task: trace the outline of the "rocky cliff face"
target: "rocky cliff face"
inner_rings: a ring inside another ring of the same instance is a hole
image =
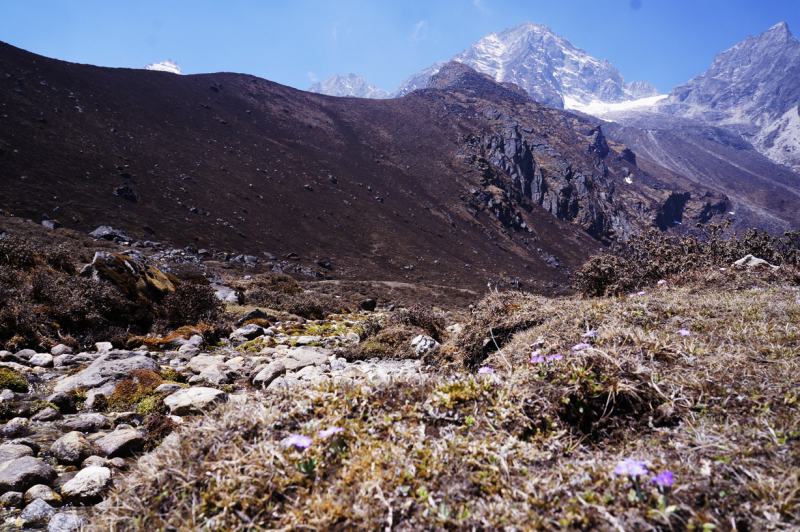
[[[671,91],[668,98],[659,104],[657,109],[662,112],[679,116],[699,119],[712,124],[725,126],[742,134],[761,152],[774,161],[792,167],[795,171],[800,170],[800,144],[797,139],[800,130],[800,43],[791,33],[786,23],[780,23],[758,36],[750,37],[716,56],[710,69]]]
[[[389,94],[385,91],[381,89],[369,84],[361,77],[351,73],[344,77],[339,76],[338,74],[330,77],[321,82],[314,83],[307,91],[310,92],[333,96],[381,99],[388,98]]]
[[[461,62],[501,82],[513,83],[521,87],[536,101],[552,107],[561,108],[590,104],[594,102],[615,103],[651,96],[658,95],[658,91],[647,82],[635,82],[626,84],[621,74],[609,61],[596,59],[573,45],[565,38],[555,34],[545,25],[527,22],[506,30],[490,34],[463,52],[452,57],[451,61]],[[445,63],[436,63],[427,69],[410,77],[392,93],[392,97],[400,97],[414,90],[426,87],[429,80]]]

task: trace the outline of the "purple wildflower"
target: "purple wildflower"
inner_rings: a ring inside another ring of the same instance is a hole
[[[483,375],[488,374],[492,374],[493,372],[493,368],[489,367],[482,367],[478,370],[478,374],[482,374]]]
[[[634,293],[630,293],[628,297],[631,298],[635,297],[637,295]]]
[[[727,271],[727,268],[720,268],[721,273],[722,272]]]
[[[561,360],[564,358],[562,354],[558,353],[557,353],[547,357],[547,361],[552,361]]]
[[[544,357],[540,356],[532,356],[531,360],[530,361],[531,364],[541,363],[545,361]]]
[[[589,331],[581,335],[582,338],[594,338],[597,334],[597,332],[593,330],[591,331]]]
[[[283,442],[284,447],[295,446],[293,447],[304,449],[310,446],[312,442],[311,438],[303,435],[292,435]]]
[[[645,291],[641,291],[636,294],[638,295],[645,295],[646,292]]]
[[[686,329],[681,329],[675,332],[678,334],[685,337],[690,335],[690,331]]]
[[[587,343],[581,342],[572,347],[572,350],[577,351],[581,351],[591,347],[591,345]]]
[[[327,438],[337,433],[343,432],[345,428],[337,427],[331,427],[331,428],[324,430],[319,431],[319,433],[320,437]]]
[[[615,466],[614,473],[621,476],[623,475],[631,477],[635,477],[648,474],[648,470],[643,462],[633,459],[626,459]]]
[[[652,482],[658,486],[666,488],[671,487],[674,481],[674,477],[672,471],[666,470],[651,478]]]
[[[667,281],[662,279],[657,282],[658,285],[662,285],[667,283]]]

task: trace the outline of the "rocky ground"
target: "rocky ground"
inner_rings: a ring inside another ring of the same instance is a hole
[[[202,415],[224,402],[245,403],[246,397],[261,390],[288,389],[321,384],[375,386],[395,380],[420,381],[433,369],[418,358],[439,347],[439,343],[423,334],[411,346],[408,359],[376,359],[346,361],[342,348],[360,343],[360,323],[367,318],[380,319],[384,313],[363,311],[356,314],[334,315],[324,320],[279,321],[267,328],[250,322],[213,347],[206,344],[202,336],[175,336],[162,350],[151,351],[144,347],[131,351],[113,349],[110,343],[100,342],[92,350],[77,353],[61,343],[45,354],[34,350],[0,351],[0,385],[5,387],[0,396],[0,406],[8,421],[0,431],[5,441],[0,446],[0,498],[4,522],[0,530],[47,526],[49,531],[76,530],[91,514],[90,509],[135,462],[137,455],[156,446],[171,430],[194,416]],[[256,309],[247,313],[240,322],[266,319],[266,312]]]

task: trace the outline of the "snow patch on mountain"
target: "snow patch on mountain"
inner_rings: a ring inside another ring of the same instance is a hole
[[[168,60],[157,63],[153,63],[149,64],[144,67],[147,70],[160,71],[169,72],[175,74],[182,75],[182,71],[176,62],[171,59],[166,59]]]
[[[369,84],[363,78],[351,73],[343,78],[337,74],[328,78],[321,82],[314,83],[307,91],[311,92],[333,96],[381,99],[389,98],[388,92]]]
[[[566,110],[576,110],[594,116],[601,118],[612,117],[608,120],[613,121],[613,113],[625,111],[645,111],[650,109],[659,102],[667,98],[667,95],[658,95],[621,102],[615,103],[607,103],[596,100],[586,104],[580,102],[567,96],[564,103]]]

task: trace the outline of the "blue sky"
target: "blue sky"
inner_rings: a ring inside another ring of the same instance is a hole
[[[593,56],[610,60],[628,81],[649,80],[663,93],[708,69],[715,54],[784,20],[796,36],[800,34],[800,0],[404,0],[389,2],[374,0],[193,1],[149,0],[122,1],[0,0],[0,40],[39,54],[68,61],[115,67],[141,68],[148,63],[173,58],[186,73],[229,71],[252,74],[305,90],[316,79],[353,72],[389,92],[411,74],[461,51],[487,34],[528,21],[544,23]]]

